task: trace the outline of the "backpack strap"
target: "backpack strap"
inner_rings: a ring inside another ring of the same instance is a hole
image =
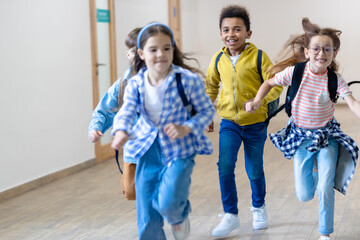
[[[123,99],[125,88],[127,84],[127,79],[123,79],[121,82],[121,78],[119,82],[118,98],[118,107],[120,110],[120,106],[121,107],[123,103]]]
[[[352,81],[346,84],[349,86],[356,83],[360,83],[360,81]]]
[[[328,69],[328,87],[330,98],[332,102],[336,103],[338,98],[337,89],[338,85],[337,76],[335,72],[329,68]]]
[[[302,78],[304,71],[307,62],[300,62],[302,63],[297,63],[294,68],[293,73],[292,81],[291,86],[289,86],[287,91],[286,100],[285,105],[286,103],[285,110],[286,112],[289,117],[291,116],[291,105],[297,93],[302,80]]]
[[[196,113],[196,112],[194,108],[190,102],[188,100],[185,94],[183,86],[181,80],[181,75],[180,73],[176,73],[176,79],[178,91],[183,103],[183,104],[190,116],[194,116]]]
[[[217,56],[215,62],[215,66],[218,73],[219,74],[220,74],[218,70],[218,63],[220,59],[223,54],[223,53],[221,50],[220,52]]]
[[[260,76],[261,82],[262,84],[264,81],[262,74],[262,67],[261,69],[262,61],[262,50],[260,49],[258,49],[257,65],[257,69]]]
[[[297,63],[294,68],[291,86],[288,87],[286,96],[285,103],[279,107],[276,111],[269,115],[265,122],[266,125],[269,124],[271,118],[275,116],[281,111],[285,108],[285,110],[289,117],[291,116],[291,104],[296,95],[298,90],[301,83],[302,77],[306,65],[306,61],[301,63]]]
[[[119,110],[123,103],[123,99],[125,88],[127,84],[127,79],[126,79],[121,80],[120,78],[119,82],[118,97],[118,109],[119,107]],[[119,159],[119,154],[118,150],[115,150],[115,157],[118,168],[121,173],[122,175],[123,173],[123,172],[120,166]]]
[[[119,156],[118,157],[119,153],[118,150],[115,150],[115,156],[116,162],[118,166],[118,168],[122,175],[123,173],[123,172],[120,166],[119,159],[118,160]]]

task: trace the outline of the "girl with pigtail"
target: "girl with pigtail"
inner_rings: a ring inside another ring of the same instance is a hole
[[[254,100],[245,104],[245,110],[251,113],[255,112],[260,105],[262,100],[273,87],[278,85],[291,86],[296,63],[306,62],[300,85],[296,95],[291,104],[291,117],[286,128],[274,134],[270,134],[270,138],[274,145],[283,153],[286,158],[293,158],[296,197],[301,201],[308,201],[313,199],[316,190],[319,197],[319,226],[320,240],[330,240],[330,235],[334,230],[334,204],[335,200],[334,189],[338,190],[344,194],[349,183],[353,176],[355,168],[359,150],[355,142],[341,131],[340,125],[334,118],[335,107],[329,96],[328,83],[329,83],[328,72],[334,71],[337,78],[337,94],[345,100],[350,109],[360,118],[360,102],[354,98],[348,86],[340,74],[336,72],[338,68],[335,58],[340,48],[340,30],[329,28],[321,28],[304,17],[302,23],[304,34],[292,37],[284,46],[282,57],[269,71],[275,76],[262,84]]]

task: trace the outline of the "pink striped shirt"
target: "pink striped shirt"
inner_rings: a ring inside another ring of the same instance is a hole
[[[324,127],[333,117],[335,108],[333,103],[330,98],[328,88],[328,79],[327,72],[321,75],[317,75],[310,70],[310,61],[306,65],[303,76],[302,81],[296,96],[292,102],[292,114],[294,123],[299,127],[309,129],[318,129]],[[275,83],[278,85],[287,86],[291,85],[293,74],[294,66],[288,67],[283,71],[275,75]],[[343,97],[347,95],[351,95],[352,93],[348,86],[339,73],[336,73],[338,80],[338,87],[337,91],[340,97]]]

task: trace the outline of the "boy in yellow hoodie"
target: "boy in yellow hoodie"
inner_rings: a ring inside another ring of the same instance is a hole
[[[264,146],[267,135],[265,121],[267,117],[268,103],[278,98],[282,92],[282,87],[276,87],[269,93],[256,113],[250,114],[244,110],[244,104],[255,98],[256,94],[262,83],[261,74],[265,81],[271,77],[266,71],[273,65],[266,53],[258,54],[258,50],[254,44],[245,41],[251,37],[249,13],[247,9],[238,5],[230,5],[221,10],[219,22],[221,39],[225,45],[220,51],[214,54],[208,69],[206,79],[206,92],[214,103],[219,93],[220,82],[222,86],[217,105],[217,110],[222,119],[220,124],[219,155],[218,168],[222,203],[225,214],[220,223],[212,232],[213,237],[225,237],[232,231],[240,226],[237,203],[237,193],[235,179],[235,167],[240,146],[244,143],[245,169],[249,179],[252,192],[252,199],[253,229],[263,229],[268,227],[267,210],[265,203],[266,188],[263,167],[263,154]],[[260,57],[261,71],[258,70],[258,56]],[[210,124],[208,131],[213,132],[213,124]]]

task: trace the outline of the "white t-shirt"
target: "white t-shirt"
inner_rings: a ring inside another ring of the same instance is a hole
[[[230,56],[231,61],[233,66],[235,66],[235,65],[237,61],[241,55],[242,51],[239,55],[234,56]],[[247,42],[244,49],[247,49],[249,45]]]
[[[157,126],[159,124],[160,120],[160,116],[162,111],[164,95],[168,81],[168,77],[160,86],[152,86],[149,81],[148,76],[148,72],[147,70],[144,74],[145,78],[145,109],[148,115],[150,120]]]
[[[230,56],[231,62],[232,60],[232,64],[234,67],[236,63],[241,54],[234,56]]]

